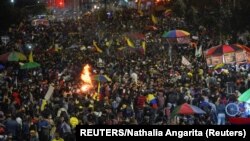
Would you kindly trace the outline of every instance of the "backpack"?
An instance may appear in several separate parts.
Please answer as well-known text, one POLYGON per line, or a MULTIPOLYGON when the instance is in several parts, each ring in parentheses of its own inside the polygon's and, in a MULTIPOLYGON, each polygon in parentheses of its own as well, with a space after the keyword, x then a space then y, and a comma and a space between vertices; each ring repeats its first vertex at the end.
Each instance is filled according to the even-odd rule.
POLYGON ((5 133, 5 128, 1 126, 0 127, 0 135, 4 135, 6 132, 5 133))

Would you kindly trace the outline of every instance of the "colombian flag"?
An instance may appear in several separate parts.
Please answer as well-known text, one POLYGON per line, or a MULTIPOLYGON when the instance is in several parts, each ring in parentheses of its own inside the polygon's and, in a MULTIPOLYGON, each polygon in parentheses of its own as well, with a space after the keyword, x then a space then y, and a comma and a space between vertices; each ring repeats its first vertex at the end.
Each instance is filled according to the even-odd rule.
POLYGON ((159 23, 158 22, 157 16, 156 18, 154 15, 151 15, 152 22, 155 24, 159 23))
POLYGON ((157 104, 157 100, 153 94, 148 94, 146 100, 147 98, 147 103, 149 103, 152 108, 156 109, 158 107, 157 104))
POLYGON ((143 40, 142 45, 144 56, 146 53, 146 42, 144 41, 143 40))
POLYGON ((125 37, 125 39, 129 47, 135 48, 135 46, 133 42, 127 37, 125 37))

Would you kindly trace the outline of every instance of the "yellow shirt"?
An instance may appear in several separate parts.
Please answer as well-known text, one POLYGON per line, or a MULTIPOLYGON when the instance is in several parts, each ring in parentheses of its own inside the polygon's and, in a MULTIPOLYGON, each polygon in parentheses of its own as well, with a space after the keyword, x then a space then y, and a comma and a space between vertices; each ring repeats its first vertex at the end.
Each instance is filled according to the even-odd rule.
POLYGON ((61 138, 57 139, 55 138, 51 141, 63 141, 65 140, 61 138))

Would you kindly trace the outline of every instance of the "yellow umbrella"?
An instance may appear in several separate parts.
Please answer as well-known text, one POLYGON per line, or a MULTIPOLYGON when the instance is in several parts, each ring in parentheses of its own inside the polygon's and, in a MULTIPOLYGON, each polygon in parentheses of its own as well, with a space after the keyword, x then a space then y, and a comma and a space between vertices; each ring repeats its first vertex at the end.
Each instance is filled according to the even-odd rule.
POLYGON ((11 52, 0 55, 0 61, 6 62, 9 61, 15 61, 16 62, 21 60, 22 61, 27 60, 26 56, 23 54, 19 52, 13 51, 11 52))

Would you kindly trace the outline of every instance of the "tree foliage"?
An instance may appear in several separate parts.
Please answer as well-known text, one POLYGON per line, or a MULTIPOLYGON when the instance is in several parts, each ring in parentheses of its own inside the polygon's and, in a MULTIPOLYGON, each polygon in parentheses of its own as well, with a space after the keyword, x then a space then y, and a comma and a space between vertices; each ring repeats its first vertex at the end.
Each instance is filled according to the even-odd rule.
POLYGON ((172 9, 176 15, 176 16, 181 17, 183 17, 185 15, 186 9, 186 5, 183 0, 177 0, 173 2, 172 9))
POLYGON ((14 24, 18 24, 21 21, 26 17, 31 14, 37 14, 42 13, 46 11, 45 5, 41 4, 37 4, 37 1, 35 0, 21 0, 15 1, 17 2, 13 4, 8 0, 0 0, 0 30, 1 32, 8 29, 8 27, 9 27, 14 24))

